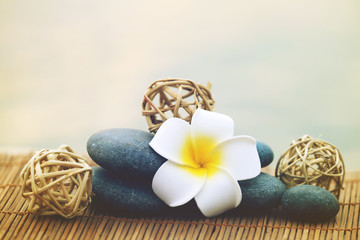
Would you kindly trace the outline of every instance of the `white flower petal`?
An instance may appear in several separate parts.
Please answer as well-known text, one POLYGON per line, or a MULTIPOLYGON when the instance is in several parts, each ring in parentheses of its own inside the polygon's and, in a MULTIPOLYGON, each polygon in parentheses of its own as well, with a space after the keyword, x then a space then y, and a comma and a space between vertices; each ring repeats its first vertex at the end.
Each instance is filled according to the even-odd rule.
POLYGON ((172 207, 180 206, 186 203, 192 199, 199 192, 203 185, 205 181, 206 177, 206 169, 201 168, 197 169, 167 161, 159 168, 155 175, 153 179, 152 186, 154 193, 162 200, 167 204, 172 207))
POLYGON ((177 118, 171 118, 164 122, 159 129, 154 137, 149 144, 156 152, 168 160, 180 164, 190 166, 194 166, 194 162, 192 160, 192 156, 185 156, 192 154, 192 149, 190 131, 190 125, 185 121, 181 119, 177 118))
POLYGON ((261 170, 261 166, 259 156, 257 150, 256 144, 256 140, 249 136, 241 135, 243 136, 237 136, 224 141, 218 145, 217 145, 212 154, 217 154, 221 156, 221 167, 227 169, 236 180, 243 180, 253 178, 260 174, 261 170))
POLYGON ((209 169, 211 174, 207 177, 204 185, 200 192, 195 196, 195 200, 200 210, 206 217, 210 217, 218 215, 228 210, 232 209, 236 207, 240 204, 242 196, 240 187, 237 181, 233 178, 229 172, 224 169, 212 167, 214 169, 209 169))
POLYGON ((193 116, 191 123, 191 133, 194 138, 195 136, 195 142, 197 137, 198 136, 202 137, 204 136, 209 137, 215 140, 216 144, 220 142, 233 136, 234 128, 234 123, 232 119, 226 115, 201 109, 197 109, 193 116))

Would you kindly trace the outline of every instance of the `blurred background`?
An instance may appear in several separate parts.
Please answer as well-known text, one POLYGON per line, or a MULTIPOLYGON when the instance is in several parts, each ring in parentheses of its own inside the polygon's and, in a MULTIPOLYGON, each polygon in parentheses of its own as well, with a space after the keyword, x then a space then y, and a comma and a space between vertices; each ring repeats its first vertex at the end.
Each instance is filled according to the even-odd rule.
POLYGON ((327 0, 311 1, 289 1, 283 0, 261 1, 162 1, 158 0, 146 1, 31 1, 1 0, 0 5, 0 147, 7 150, 55 148, 64 143, 70 144, 77 152, 86 153, 86 142, 91 135, 101 129, 119 127, 147 130, 145 118, 141 114, 141 104, 144 92, 153 81, 164 78, 179 78, 190 79, 203 84, 211 81, 213 97, 216 101, 216 111, 230 115, 235 121, 236 134, 248 134, 270 145, 274 149, 276 161, 292 141, 305 134, 321 138, 336 145, 342 153, 348 170, 360 169, 360 2, 327 0))

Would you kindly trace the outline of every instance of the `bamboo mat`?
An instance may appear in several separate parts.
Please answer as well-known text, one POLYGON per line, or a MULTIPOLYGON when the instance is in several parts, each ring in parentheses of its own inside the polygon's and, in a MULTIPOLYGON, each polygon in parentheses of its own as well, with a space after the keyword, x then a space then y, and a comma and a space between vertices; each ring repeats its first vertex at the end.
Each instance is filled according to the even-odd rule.
POLYGON ((146 217, 139 217, 119 216, 103 213, 92 204, 82 215, 69 220, 56 216, 35 216, 27 213, 27 205, 20 192, 20 180, 19 175, 22 168, 31 157, 31 153, 25 154, 12 154, 0 153, 0 239, 360 239, 359 213, 360 199, 360 171, 347 173, 344 189, 341 193, 339 201, 341 205, 340 211, 336 218, 327 222, 317 223, 298 222, 288 219, 279 208, 261 216, 244 216, 224 215, 214 218, 146 217))

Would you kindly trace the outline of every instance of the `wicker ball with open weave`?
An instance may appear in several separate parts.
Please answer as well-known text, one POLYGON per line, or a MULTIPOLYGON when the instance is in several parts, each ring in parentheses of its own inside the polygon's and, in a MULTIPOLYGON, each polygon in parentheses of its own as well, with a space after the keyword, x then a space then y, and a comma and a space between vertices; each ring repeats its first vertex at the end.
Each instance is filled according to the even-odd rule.
POLYGON ((23 169, 21 173, 22 185, 22 195, 29 201, 28 212, 43 215, 53 215, 58 214, 66 218, 71 218, 83 212, 91 201, 92 189, 92 170, 83 157, 74 153, 72 149, 67 145, 63 145, 55 150, 51 150, 45 149, 38 152, 34 155, 23 169))
POLYGON ((164 80, 159 80, 150 85, 144 96, 144 99, 142 105, 143 112, 142 113, 146 118, 150 132, 156 133, 159 128, 168 118, 175 117, 180 118, 191 123, 191 119, 196 109, 200 108, 211 111, 213 110, 215 103, 210 91, 210 86, 206 87, 194 82, 190 80, 174 79, 162 79, 164 80))
POLYGON ((292 143, 288 149, 280 156, 276 169, 276 175, 286 186, 288 188, 298 185, 315 185, 326 189, 338 197, 344 181, 345 169, 344 162, 339 150, 334 145, 319 139, 314 139, 307 135, 305 135, 292 143))

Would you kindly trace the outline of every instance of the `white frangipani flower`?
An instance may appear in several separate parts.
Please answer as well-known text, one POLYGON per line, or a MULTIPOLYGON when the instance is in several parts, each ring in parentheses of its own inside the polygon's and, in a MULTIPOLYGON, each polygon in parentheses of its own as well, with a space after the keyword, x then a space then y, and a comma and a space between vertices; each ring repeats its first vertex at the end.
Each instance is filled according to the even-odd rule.
POLYGON ((240 204, 242 197, 240 186, 237 181, 256 177, 261 172, 261 167, 256 145, 256 140, 252 137, 243 135, 233 137, 234 125, 233 120, 229 117, 225 115, 200 109, 197 109, 193 116, 191 125, 179 118, 172 118, 163 123, 149 145, 159 154, 168 160, 160 167, 153 178, 152 187, 155 194, 167 204, 172 207, 180 206, 194 198, 201 212, 208 217, 215 216, 236 207, 240 204))

